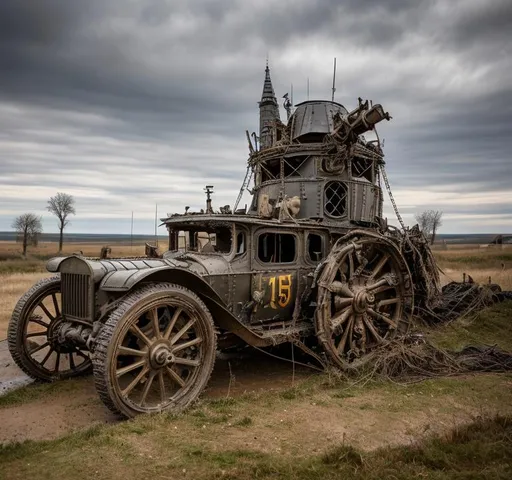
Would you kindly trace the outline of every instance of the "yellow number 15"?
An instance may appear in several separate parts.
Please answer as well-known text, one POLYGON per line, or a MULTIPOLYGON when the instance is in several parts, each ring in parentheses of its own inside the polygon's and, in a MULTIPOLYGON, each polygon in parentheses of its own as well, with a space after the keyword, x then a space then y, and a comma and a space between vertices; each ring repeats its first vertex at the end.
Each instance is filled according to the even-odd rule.
POLYGON ((274 277, 269 278, 269 285, 271 289, 271 293, 270 304, 271 308, 276 309, 278 304, 282 308, 286 307, 289 303, 291 299, 291 287, 292 285, 291 274, 286 275, 281 275, 277 277, 274 277), (278 279, 278 289, 277 306, 276 304, 276 278, 278 279))

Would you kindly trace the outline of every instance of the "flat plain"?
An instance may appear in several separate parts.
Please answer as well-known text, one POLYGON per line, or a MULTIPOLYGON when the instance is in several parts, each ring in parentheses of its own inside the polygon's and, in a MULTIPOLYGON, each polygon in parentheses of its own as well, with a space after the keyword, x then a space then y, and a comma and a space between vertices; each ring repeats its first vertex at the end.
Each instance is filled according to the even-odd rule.
MULTIPOLYGON (((477 374, 438 378, 416 383, 377 380, 357 381, 339 377, 332 372, 322 373, 269 358, 257 351, 242 357, 218 361, 208 388, 200 402, 186 413, 178 416, 163 414, 122 421, 109 414, 96 395, 92 378, 88 377, 47 385, 32 385, 0 397, 0 478, 132 478, 150 476, 156 478, 238 478, 318 479, 351 478, 510 478, 512 445, 512 373, 477 374)), ((423 331, 433 343, 443 348, 459 350, 469 344, 495 345, 512 352, 511 301, 485 309, 479 315, 423 331)), ((505 290, 512 290, 512 249, 508 246, 501 248, 477 248, 473 245, 434 251, 443 275, 443 282, 460 281, 464 273, 470 274, 475 281, 499 283, 505 290)), ((10 315, 18 298, 37 280, 49 275, 44 269, 45 260, 55 254, 55 243, 29 249, 29 259, 19 258, 19 245, 0 241, 0 328, 0 340, 4 338, 10 315)), ((77 243, 65 246, 66 254, 80 250, 86 255, 97 256, 102 245, 77 243)), ((113 256, 142 255, 143 246, 111 245, 113 256)))

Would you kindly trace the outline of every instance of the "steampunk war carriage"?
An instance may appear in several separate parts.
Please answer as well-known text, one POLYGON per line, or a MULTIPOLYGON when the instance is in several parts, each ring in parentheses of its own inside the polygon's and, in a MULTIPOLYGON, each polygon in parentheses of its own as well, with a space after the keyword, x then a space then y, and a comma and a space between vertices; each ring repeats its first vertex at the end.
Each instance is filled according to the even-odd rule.
POLYGON ((375 125, 390 116, 379 106, 361 102, 351 113, 334 101, 309 101, 298 104, 285 125, 279 118, 279 110, 267 68, 260 108, 260 145, 251 143, 246 185, 253 174, 252 205, 247 209, 214 213, 209 199, 205 213, 176 214, 162 220, 169 232, 169 250, 156 258, 92 259, 76 255, 51 259, 46 268, 56 276, 39 281, 17 302, 9 328, 9 347, 14 360, 28 375, 47 382, 76 376, 92 370, 99 396, 110 409, 125 416, 167 410, 181 410, 197 398, 208 383, 218 350, 241 344, 265 347, 289 341, 314 354, 310 347, 313 342, 330 362, 341 369, 377 346, 407 331, 414 308, 431 303, 440 290, 429 247, 418 230, 391 229, 382 217, 383 197, 381 178, 385 179, 383 154, 379 140, 367 141, 362 134, 375 131, 375 125))

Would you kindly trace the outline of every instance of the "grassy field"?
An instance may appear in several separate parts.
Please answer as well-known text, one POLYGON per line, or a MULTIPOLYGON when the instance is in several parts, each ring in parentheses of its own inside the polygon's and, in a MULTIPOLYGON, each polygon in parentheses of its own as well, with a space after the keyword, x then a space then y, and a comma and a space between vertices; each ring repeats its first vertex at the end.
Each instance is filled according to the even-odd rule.
MULTIPOLYGON (((0 448, 0 478, 11 479, 125 478, 208 479, 376 479, 387 478, 478 479, 504 479, 512 476, 512 373, 475 375, 435 379, 408 385, 379 381, 355 384, 328 374, 315 374, 279 390, 202 400, 187 413, 177 416, 166 414, 146 416, 112 425, 97 424, 52 440, 7 444, 0 448)), ((462 319, 425 332, 432 342, 443 349, 458 350, 469 344, 497 345, 512 352, 512 301, 488 308, 472 319, 462 319)), ((489 276, 506 289, 512 290, 512 249, 459 248, 434 252, 440 266, 447 275, 442 281, 460 280, 464 271, 478 281, 487 282, 489 276)), ((24 408, 51 409, 91 384, 88 378, 55 384, 26 387, 0 398, 0 423, 24 408)), ((0 339, 4 338, 8 318, 17 299, 35 281, 45 275, 41 258, 0 260, 0 339), (33 262, 39 269, 29 274, 2 269, 2 262, 33 262)), ((73 251, 79 249, 88 255, 98 255, 100 246, 72 244, 73 251)), ((79 404, 64 406, 64 415, 71 415, 71 408, 85 408, 79 404)), ((54 246, 36 254, 49 256, 54 246)), ((118 255, 133 254, 120 247, 118 255)), ((0 245, 0 253, 14 246, 0 245)))

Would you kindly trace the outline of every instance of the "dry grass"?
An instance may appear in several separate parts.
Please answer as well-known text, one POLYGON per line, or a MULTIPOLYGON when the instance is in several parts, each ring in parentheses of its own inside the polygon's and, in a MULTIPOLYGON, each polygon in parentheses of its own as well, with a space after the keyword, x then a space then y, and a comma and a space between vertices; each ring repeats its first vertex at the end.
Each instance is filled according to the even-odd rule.
MULTIPOLYGON (((101 249, 105 244, 101 243, 65 243, 63 246, 63 253, 68 255, 80 251, 86 256, 99 256, 101 249)), ((58 254, 58 244, 55 242, 42 242, 36 247, 29 246, 27 252, 28 257, 43 259, 50 258, 58 254)), ((126 244, 108 244, 112 250, 111 257, 140 256, 144 255, 144 244, 139 244, 131 246, 126 244)), ((0 260, 5 259, 17 259, 21 257, 22 250, 21 245, 15 242, 0 241, 0 260)))
MULTIPOLYGON (((22 258, 20 245, 13 242, 0 242, 0 340, 5 339, 9 320, 16 303, 21 296, 38 280, 53 275, 45 271, 45 264, 47 259, 57 255, 57 243, 42 243, 37 247, 29 248, 27 259, 22 258)), ((98 256, 103 245, 92 243, 72 243, 63 246, 64 254, 70 254, 81 250, 85 256, 98 256)), ((144 245, 134 245, 132 249, 129 245, 115 245, 110 245, 112 250, 111 257, 144 256, 144 245)))
POLYGON ((4 275, 0 275, 0 340, 5 339, 7 335, 7 328, 9 319, 18 300, 32 285, 40 279, 50 276, 52 275, 47 272, 42 272, 40 273, 21 273, 4 275))
POLYGON ((492 283, 497 283, 505 290, 512 290, 512 246, 504 245, 503 248, 496 247, 482 248, 474 246, 457 246, 457 248, 445 250, 435 250, 434 254, 438 263, 444 274, 442 277, 443 282, 447 283, 451 281, 462 281, 464 273, 471 275, 474 281, 478 283, 488 283, 490 277, 492 283))

